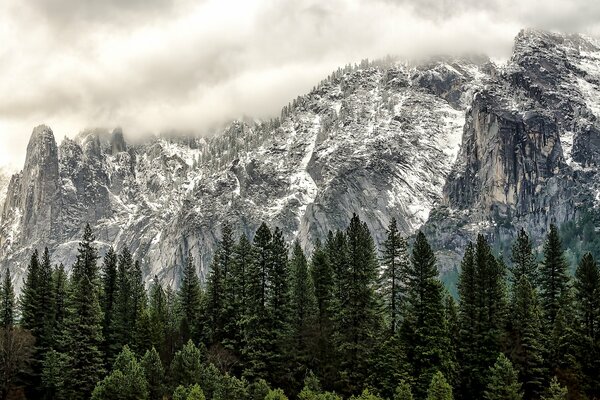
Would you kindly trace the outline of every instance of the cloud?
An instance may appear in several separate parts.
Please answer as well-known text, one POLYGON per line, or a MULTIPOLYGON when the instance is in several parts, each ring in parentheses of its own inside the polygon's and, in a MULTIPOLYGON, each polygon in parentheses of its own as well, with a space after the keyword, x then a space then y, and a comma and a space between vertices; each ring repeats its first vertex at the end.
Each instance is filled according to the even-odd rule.
POLYGON ((70 0, 3 0, 0 6, 0 163, 22 164, 26 144, 33 125, 48 123, 59 138, 92 126, 123 126, 127 135, 140 135, 172 129, 207 133, 229 120, 244 116, 266 118, 277 115, 283 105, 310 88, 338 66, 365 58, 376 58, 391 54, 409 57, 433 53, 481 52, 496 57, 505 57, 509 54, 513 38, 523 26, 600 34, 600 3, 590 0, 503 1, 449 0, 334 0, 326 2, 314 0, 193 1, 189 0, 114 0, 92 1, 70 0))

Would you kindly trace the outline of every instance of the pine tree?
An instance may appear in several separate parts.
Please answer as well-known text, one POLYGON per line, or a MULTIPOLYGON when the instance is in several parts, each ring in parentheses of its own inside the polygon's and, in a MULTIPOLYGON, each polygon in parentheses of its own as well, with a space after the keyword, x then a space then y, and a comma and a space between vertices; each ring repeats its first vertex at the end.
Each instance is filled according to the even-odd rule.
MULTIPOLYGON (((105 355, 111 354, 111 340, 115 338, 114 326, 113 321, 117 290, 117 272, 118 256, 112 247, 111 247, 105 255, 102 267, 101 276, 102 280, 101 305, 104 318, 103 319, 103 336, 105 340, 103 347, 103 351, 105 355)), ((110 360, 107 360, 107 366, 110 365, 110 360)))
POLYGON ((576 270, 574 286, 577 300, 577 307, 576 314, 579 328, 580 327, 583 347, 579 357, 580 363, 584 366, 585 380, 588 387, 588 396, 592 398, 600 396, 600 271, 596 262, 590 253, 586 253, 583 257, 576 270))
POLYGON ((288 387, 293 383, 290 374, 291 352, 292 343, 291 338, 292 329, 291 322, 292 311, 291 284, 288 257, 288 249, 282 231, 278 228, 274 229, 271 244, 271 265, 268 271, 269 291, 268 295, 267 312, 269 319, 268 325, 273 342, 270 348, 268 357, 270 365, 269 381, 278 387, 288 387))
POLYGON ((542 400, 568 400, 568 392, 567 388, 562 387, 558 381, 557 377, 553 377, 551 381, 548 389, 546 394, 542 398, 542 400))
POLYGON ((294 351, 296 361, 305 368, 309 367, 309 359, 314 349, 312 341, 316 332, 314 332, 314 324, 316 321, 316 304, 315 293, 311 275, 310 274, 307 260, 298 240, 293 245, 293 254, 290 263, 292 278, 291 293, 292 326, 294 334, 294 351))
POLYGON ((38 288, 40 279, 39 274, 39 254, 37 250, 34 250, 27 268, 27 274, 23 286, 20 302, 21 318, 20 323, 22 327, 30 331, 35 337, 39 331, 39 326, 37 318, 39 313, 39 303, 38 288))
POLYGON ((148 388, 149 399, 162 399, 165 391, 164 384, 164 369, 159 354, 153 346, 150 350, 147 350, 141 361, 141 365, 143 369, 148 388))
POLYGON ((535 287, 538 281, 538 270, 536 258, 532 249, 533 245, 523 227, 519 232, 516 240, 512 248, 512 253, 511 257, 512 265, 510 269, 510 276, 511 282, 514 286, 519 282, 522 276, 526 276, 529 282, 535 287))
POLYGON ((505 327, 506 309, 506 303, 505 272, 503 263, 498 261, 493 255, 489 245, 483 236, 479 234, 475 248, 471 244, 467 248, 461 265, 462 269, 459 284, 460 306, 459 314, 460 333, 459 363, 461 367, 461 396, 467 398, 479 398, 486 386, 488 369, 494 362, 501 349, 505 327))
POLYGON ((68 278, 63 265, 61 264, 54 269, 52 277, 52 283, 54 296, 53 313, 54 314, 53 329, 54 336, 52 346, 56 351, 63 351, 65 350, 61 342, 61 335, 65 328, 65 321, 67 314, 67 300, 69 293, 69 285, 68 278))
POLYGON ((540 297, 545 323, 546 330, 552 329, 556 316, 560 307, 560 301, 565 292, 568 288, 569 282, 569 278, 567 272, 567 263, 563 254, 562 243, 556 226, 552 223, 544 246, 544 260, 541 267, 539 280, 541 290, 540 297))
POLYGON ((231 227, 226 223, 222 230, 222 239, 218 246, 214 256, 211 270, 207 282, 207 311, 209 322, 211 343, 221 343, 226 339, 225 336, 226 315, 228 307, 226 289, 229 283, 231 270, 232 270, 234 241, 231 227))
POLYGON ((84 231, 83 238, 79 245, 77 259, 72 271, 72 279, 67 307, 68 313, 66 318, 64 336, 69 368, 65 381, 65 385, 68 395, 72 399, 80 399, 89 398, 94 387, 104 373, 104 363, 100 347, 102 343, 102 315, 99 300, 99 281, 97 261, 98 257, 96 249, 93 244, 95 239, 88 224, 84 231))
POLYGON ((15 295, 11 277, 10 270, 7 268, 4 274, 0 295, 0 326, 5 329, 9 329, 14 325, 15 319, 15 295))
MULTIPOLYGON (((504 354, 500 353, 494 365, 489 370, 490 377, 484 395, 484 399, 489 400, 522 400, 523 396, 521 392, 521 386, 517 378, 517 373, 514 369, 510 361, 504 354)), ((520 279, 527 279, 526 275, 522 275, 520 279)), ((536 398, 534 397, 525 397, 528 398, 536 398)))
POLYGON ((317 332, 315 356, 316 372, 322 377, 325 387, 331 388, 336 372, 334 361, 333 347, 331 341, 333 326, 333 316, 335 304, 334 291, 334 279, 332 266, 327 253, 319 241, 317 242, 312 256, 310 272, 313 281, 316 304, 316 316, 317 332))
POLYGON ((376 335, 381 326, 381 309, 376 293, 378 264, 373 241, 367 225, 354 215, 346 231, 345 238, 348 258, 347 271, 338 275, 340 289, 345 287, 345 293, 340 293, 340 301, 336 320, 337 347, 342 361, 340 368, 342 391, 349 393, 357 393, 368 377, 368 368, 372 356, 371 351, 375 343, 376 335))
POLYGON ((132 299, 132 295, 133 287, 132 282, 134 273, 133 270, 133 259, 129 249, 125 247, 122 251, 118 258, 118 262, 114 295, 115 299, 110 326, 107 330, 114 336, 106 338, 109 345, 106 356, 108 364, 112 364, 115 358, 122 350, 123 346, 132 342, 134 327, 131 318, 131 313, 133 308, 132 299))
POLYGON ((520 280, 516 283, 511 306, 512 310, 513 330, 511 355, 515 366, 518 372, 519 379, 523 384, 524 398, 539 398, 542 392, 543 383, 546 372, 544 367, 543 350, 541 339, 541 317, 535 290, 526 275, 521 275, 520 280))
POLYGON ((432 375, 431 382, 427 391, 427 395, 426 400, 453 400, 452 388, 447 382, 443 374, 439 371, 432 375))
POLYGON ((383 244, 383 255, 381 261, 381 265, 383 269, 381 277, 381 288, 386 304, 390 334, 395 335, 401 321, 401 312, 405 296, 403 284, 406 280, 406 275, 409 268, 409 264, 408 247, 406 241, 400 235, 398 231, 396 219, 393 217, 387 231, 387 237, 383 244))
POLYGON ((200 315, 202 307, 202 293, 199 279, 192 255, 189 252, 183 272, 180 288, 178 294, 178 302, 180 310, 181 325, 184 339, 197 338, 200 334, 200 315))
POLYGON ((168 350, 166 340, 167 342, 168 330, 168 322, 167 318, 169 313, 166 294, 160 284, 157 276, 156 275, 150 288, 150 297, 148 310, 150 323, 149 332, 151 345, 161 354, 164 359, 167 359, 168 350))
POLYGON ((434 372, 441 370, 449 374, 453 371, 449 354, 450 346, 444 308, 444 289, 438 278, 435 256, 423 232, 418 232, 413 248, 410 266, 406 273, 405 282, 407 293, 407 307, 402 329, 412 374, 416 378, 415 391, 416 397, 424 397, 434 372))
POLYGON ((131 278, 131 307, 129 320, 133 330, 130 343, 132 350, 138 354, 142 354, 150 348, 150 321, 149 314, 147 309, 148 305, 148 299, 144 284, 143 275, 139 261, 135 261, 133 271, 131 278))
POLYGON ((232 260, 226 283, 225 299, 226 315, 224 326, 224 330, 226 333, 226 337, 223 342, 224 347, 233 352, 234 357, 240 358, 242 349, 243 339, 243 331, 240 327, 243 320, 244 315, 246 315, 247 298, 246 294, 248 269, 252 259, 252 246, 247 237, 243 234, 233 249, 232 260))
POLYGON ((144 400, 149 398, 148 385, 144 374, 144 370, 133 353, 126 344, 116 359, 112 372, 95 387, 92 396, 92 400, 106 400, 121 399, 144 400))
POLYGON ((269 326, 269 320, 267 300, 270 287, 269 274, 272 267, 272 234, 267 225, 263 223, 258 229, 253 240, 252 258, 247 267, 246 277, 245 281, 246 285, 245 289, 246 303, 244 315, 241 322, 243 333, 244 346, 242 351, 245 366, 244 375, 250 380, 268 377, 270 349, 272 345, 272 332, 269 326))
POLYGON ((400 381, 400 382, 396 388, 394 395, 393 400, 413 400, 413 397, 410 385, 406 382, 404 381, 400 381))
POLYGON ((203 368, 202 364, 203 356, 201 350, 196 347, 190 339, 183 348, 176 353, 170 367, 171 380, 175 385, 179 384, 184 386, 188 386, 200 383, 202 379, 203 368))

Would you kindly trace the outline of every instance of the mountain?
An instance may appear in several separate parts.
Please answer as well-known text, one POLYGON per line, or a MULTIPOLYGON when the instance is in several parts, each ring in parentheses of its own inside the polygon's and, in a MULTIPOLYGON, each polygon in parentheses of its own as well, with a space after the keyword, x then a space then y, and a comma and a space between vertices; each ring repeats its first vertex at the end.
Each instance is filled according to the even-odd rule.
POLYGON ((324 238, 329 230, 344 228, 353 212, 368 223, 377 243, 382 242, 389 220, 395 216, 404 235, 422 227, 439 250, 442 270, 455 266, 462 249, 478 230, 502 241, 512 236, 517 227, 527 226, 538 238, 550 222, 562 223, 577 217, 579 210, 595 207, 598 190, 597 163, 600 158, 600 127, 596 119, 600 110, 600 45, 595 40, 578 35, 567 36, 526 29, 516 37, 513 55, 505 65, 497 66, 485 57, 438 58, 416 63, 384 61, 340 68, 308 93, 284 107, 280 118, 272 121, 236 121, 213 137, 162 136, 131 144, 121 130, 88 130, 58 145, 50 127, 41 126, 34 128, 23 170, 11 178, 0 221, 0 264, 10 266, 20 281, 32 248, 50 247, 53 261, 70 267, 84 225, 91 222, 101 249, 129 247, 142 263, 147 278, 156 274, 166 283, 175 285, 188 250, 198 261, 199 272, 205 276, 224 221, 230 222, 236 231, 252 235, 262 220, 281 228, 289 241, 298 238, 309 252, 315 240, 324 238))

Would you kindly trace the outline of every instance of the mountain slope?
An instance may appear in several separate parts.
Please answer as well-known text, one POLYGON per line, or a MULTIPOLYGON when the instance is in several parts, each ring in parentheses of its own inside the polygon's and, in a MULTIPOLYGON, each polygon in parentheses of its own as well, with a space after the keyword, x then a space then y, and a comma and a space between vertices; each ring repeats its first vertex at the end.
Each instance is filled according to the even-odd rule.
POLYGON ((199 261, 200 273, 205 274, 223 222, 231 222, 236 230, 251 235, 262 221, 281 227, 288 241, 298 237, 308 250, 315 239, 324 239, 328 231, 344 227, 355 211, 368 223, 378 242, 382 240, 389 220, 396 216, 404 233, 409 234, 424 223, 434 205, 442 199, 442 187, 459 150, 465 111, 475 91, 480 89, 496 68, 484 58, 469 59, 441 59, 418 65, 394 63, 364 64, 339 70, 308 94, 297 99, 283 110, 281 120, 261 123, 235 122, 213 139, 157 137, 141 144, 129 145, 121 131, 88 131, 57 145, 50 127, 40 126, 34 129, 23 171, 12 178, 3 210, 0 237, 2 263, 10 266, 21 280, 28 256, 33 248, 50 247, 53 261, 71 265, 83 226, 87 221, 93 224, 100 248, 129 246, 142 263, 147 278, 156 274, 167 283, 175 284, 185 255, 189 250, 199 261))

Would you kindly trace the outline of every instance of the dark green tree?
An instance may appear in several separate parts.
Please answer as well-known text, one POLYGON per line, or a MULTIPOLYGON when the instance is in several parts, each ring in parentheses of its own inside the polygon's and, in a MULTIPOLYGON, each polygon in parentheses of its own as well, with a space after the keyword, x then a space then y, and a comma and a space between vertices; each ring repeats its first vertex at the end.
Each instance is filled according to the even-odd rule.
MULTIPOLYGON (((118 256, 112 247, 107 252, 104 258, 101 273, 102 283, 101 300, 101 304, 103 315, 103 336, 105 340, 103 347, 104 354, 108 355, 112 354, 110 342, 115 338, 114 326, 113 321, 117 290, 117 274, 118 256)), ((111 364, 110 360, 107 360, 107 367, 111 364)))
POLYGON ((133 353, 126 344, 122 351, 117 357, 111 374, 98 383, 93 392, 92 396, 92 400, 110 400, 117 399, 144 400, 148 399, 148 384, 145 377, 144 370, 133 353))
POLYGON ((543 314, 545 322, 546 332, 551 329, 561 305, 561 299, 567 290, 569 285, 568 268, 566 260, 563 253, 562 244, 556 225, 552 224, 544 245, 544 260, 541 266, 539 279, 541 292, 540 297, 543 314))
POLYGON ((159 354, 153 346, 149 351, 148 349, 141 360, 141 364, 146 380, 148 389, 149 399, 162 399, 165 392, 164 381, 165 377, 164 370, 159 354))
POLYGON ((437 371, 432 377, 431 382, 428 388, 426 400, 453 400, 452 388, 446 380, 444 376, 441 372, 437 371))
POLYGON ((40 278, 39 254, 37 250, 34 250, 27 268, 26 278, 24 282, 20 299, 20 306, 21 316, 20 323, 22 327, 30 331, 35 336, 39 334, 40 326, 39 322, 37 318, 40 312, 39 309, 39 299, 38 290, 40 278))
POLYGON ((401 321, 401 311, 404 305, 404 300, 406 296, 404 285, 406 281, 406 275, 410 267, 409 262, 408 247, 405 239, 399 234, 396 219, 393 217, 387 231, 387 237, 383 244, 383 253, 381 259, 381 265, 383 269, 381 276, 381 290, 384 297, 387 311, 387 322, 391 335, 395 335, 401 321))
POLYGON ((454 371, 450 354, 450 341, 444 307, 444 288, 439 280, 435 256, 423 232, 418 232, 413 248, 410 266, 406 274, 407 306, 402 329, 402 333, 407 351, 412 375, 416 380, 414 391, 418 398, 424 397, 434 374, 438 371, 443 371, 450 376, 454 371))
POLYGON ((523 391, 526 399, 538 399, 542 393, 546 372, 544 366, 541 321, 540 311, 535 290, 526 275, 521 275, 520 279, 513 288, 512 311, 513 330, 511 339, 511 357, 519 377, 519 381, 523 383, 523 391))
MULTIPOLYGON (((517 373, 510 361, 504 354, 500 353, 494 365, 490 368, 489 373, 490 377, 484 395, 484 399, 489 400, 523 400, 523 395, 521 392, 521 385, 517 378, 517 373)), ((521 275, 521 279, 527 279, 525 275, 521 275)), ((527 397, 528 399, 535 397, 527 397)))
POLYGON ((298 240, 294 244, 292 257, 290 263, 290 267, 292 276, 291 295, 291 308, 292 316, 291 320, 294 338, 294 349, 295 361, 304 368, 309 368, 312 363, 312 355, 315 349, 314 344, 314 339, 316 335, 315 327, 316 317, 316 306, 315 291, 309 269, 307 260, 298 240))
POLYGON ((82 240, 79 244, 77 259, 73 267, 69 294, 68 298, 64 337, 64 348, 67 353, 69 369, 67 371, 65 382, 68 397, 75 400, 89 398, 96 384, 104 374, 104 362, 101 350, 102 340, 102 314, 99 301, 99 273, 97 264, 98 254, 94 244, 95 239, 89 224, 84 231, 82 240))
MULTIPOLYGON (((340 294, 336 318, 336 325, 337 349, 341 357, 340 372, 341 377, 340 390, 346 393, 358 393, 369 376, 368 369, 373 355, 372 351, 378 333, 382 325, 381 314, 382 308, 376 293, 378 278, 377 274, 378 264, 372 237, 366 223, 362 222, 357 215, 354 215, 346 231, 345 238, 346 246, 341 243, 341 248, 346 247, 348 264, 345 273, 340 270, 338 275, 339 287, 346 289, 340 294)), ((344 257, 336 253, 335 257, 344 257)))
POLYGON ((582 364, 586 377, 585 381, 589 398, 600 397, 600 271, 596 262, 590 253, 586 253, 579 264, 576 271, 574 284, 576 299, 576 312, 578 325, 581 330, 580 334, 582 339, 579 361, 582 364))
POLYGON ((512 247, 510 275, 509 276, 512 284, 515 285, 519 282, 522 276, 526 276, 529 282, 535 287, 536 287, 538 280, 538 270, 537 261, 533 251, 533 245, 528 235, 522 227, 512 247))
POLYGON ((182 275, 180 288, 178 292, 178 302, 180 314, 182 335, 184 340, 192 338, 198 338, 201 331, 200 320, 200 316, 202 308, 202 292, 200 284, 200 280, 191 253, 189 253, 187 259, 182 275))
POLYGON ((7 268, 5 271, 4 276, 2 280, 2 285, 0 295, 0 326, 5 329, 7 329, 13 326, 15 321, 15 295, 11 277, 10 270, 7 268))

